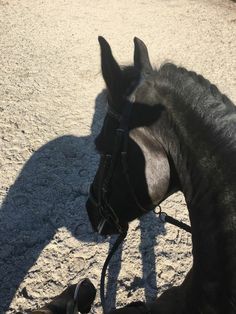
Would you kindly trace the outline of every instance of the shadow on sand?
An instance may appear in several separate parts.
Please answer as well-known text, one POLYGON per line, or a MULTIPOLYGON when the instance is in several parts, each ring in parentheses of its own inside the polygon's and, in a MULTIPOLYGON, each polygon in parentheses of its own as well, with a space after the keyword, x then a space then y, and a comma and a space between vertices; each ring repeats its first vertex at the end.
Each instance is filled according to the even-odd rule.
MULTIPOLYGON (((0 313, 5 313, 9 308, 12 300, 20 284, 29 270, 35 263, 40 253, 52 239, 59 227, 66 227, 79 241, 88 242, 95 242, 99 239, 90 226, 85 209, 85 203, 88 189, 97 166, 98 157, 94 151, 94 146, 93 142, 100 129, 105 112, 104 105, 106 96, 103 90, 96 98, 94 115, 90 135, 85 137, 77 137, 69 135, 57 138, 51 141, 36 151, 26 163, 15 182, 10 188, 0 210, 0 239, 1 243, 0 250, 0 313)), ((153 226, 156 225, 156 219, 147 215, 141 219, 140 225, 141 231, 141 241, 140 248, 142 257, 143 277, 137 285, 132 285, 131 290, 145 285, 146 278, 152 275, 152 286, 145 286, 146 298, 150 301, 156 293, 155 255, 154 251, 155 237, 159 231, 164 232, 160 228, 150 227, 150 221, 153 226), (150 236, 150 228, 154 230, 150 236)), ((121 264, 121 257, 122 247, 113 259, 108 272, 108 283, 107 281, 109 303, 110 307, 115 307, 117 282, 121 264)), ((112 238, 110 244, 114 243, 112 238)))

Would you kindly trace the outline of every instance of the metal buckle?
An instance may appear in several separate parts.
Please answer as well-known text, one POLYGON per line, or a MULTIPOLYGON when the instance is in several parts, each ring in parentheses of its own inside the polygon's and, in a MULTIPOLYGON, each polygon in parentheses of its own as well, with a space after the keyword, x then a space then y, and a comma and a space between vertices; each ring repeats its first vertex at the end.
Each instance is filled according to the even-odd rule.
POLYGON ((156 215, 158 215, 161 222, 164 223, 166 222, 166 218, 167 214, 166 213, 162 211, 161 205, 156 206, 160 209, 158 210, 160 211, 156 212, 154 207, 154 210, 153 210, 156 215))

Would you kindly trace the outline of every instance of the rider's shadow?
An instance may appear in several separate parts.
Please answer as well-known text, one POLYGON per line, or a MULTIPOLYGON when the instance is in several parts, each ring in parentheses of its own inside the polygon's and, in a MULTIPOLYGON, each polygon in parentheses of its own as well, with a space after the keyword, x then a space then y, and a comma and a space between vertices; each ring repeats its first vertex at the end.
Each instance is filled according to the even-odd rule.
MULTIPOLYGON (((30 269, 36 262, 41 252, 52 239, 60 227, 64 227, 75 236, 78 240, 86 243, 91 242, 97 242, 101 239, 92 229, 84 206, 88 195, 88 189, 96 170, 98 162, 98 156, 94 151, 94 139, 99 132, 105 113, 106 92, 102 91, 97 97, 95 103, 95 108, 90 136, 79 137, 68 135, 57 138, 49 142, 33 153, 25 165, 14 183, 9 189, 7 195, 2 204, 0 212, 0 313, 4 313, 10 309, 11 302, 20 284, 30 269)), ((154 251, 156 231, 154 231, 155 235, 150 234, 151 227, 149 223, 153 224, 153 230, 157 227, 154 217, 149 218, 151 214, 141 219, 140 225, 141 233, 141 240, 140 249, 142 257, 143 277, 147 300, 154 296, 156 279, 155 268, 155 255, 154 251), (153 282, 151 290, 148 283, 153 282)), ((108 274, 109 303, 112 308, 115 304, 115 298, 118 276, 121 266, 121 248, 115 257, 115 261, 111 263, 108 274)), ((129 290, 139 287, 140 282, 135 282, 129 290)), ((110 244, 114 243, 111 238, 110 244)))
POLYGON ((49 142, 33 153, 22 169, 13 185, 9 189, 0 210, 0 313, 4 313, 10 309, 11 302, 20 284, 30 269, 36 262, 41 252, 52 239, 60 227, 64 227, 80 241, 85 242, 97 242, 101 240, 93 231, 90 225, 84 205, 88 195, 88 189, 97 167, 98 157, 94 150, 94 139, 100 129, 105 113, 105 95, 104 91, 97 96, 90 136, 79 137, 68 135, 57 138, 49 142))

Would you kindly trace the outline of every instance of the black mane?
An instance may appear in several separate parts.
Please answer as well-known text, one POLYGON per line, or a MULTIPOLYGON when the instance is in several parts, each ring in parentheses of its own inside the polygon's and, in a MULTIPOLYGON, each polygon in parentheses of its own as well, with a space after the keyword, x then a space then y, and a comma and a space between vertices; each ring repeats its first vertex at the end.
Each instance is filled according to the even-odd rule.
POLYGON ((158 93, 158 98, 157 102, 160 101, 165 105, 170 117, 174 122, 176 131, 180 137, 191 149, 194 155, 198 158, 203 158, 205 163, 207 156, 216 163, 216 168, 223 165, 223 169, 227 174, 230 163, 230 175, 232 178, 232 171, 236 171, 235 155, 236 153, 236 108, 226 95, 220 93, 217 87, 201 76, 173 64, 167 63, 162 66, 159 70, 155 72, 155 86, 158 93))
POLYGON ((170 63, 168 63, 163 65, 157 73, 157 82, 159 91, 165 94, 168 93, 167 99, 171 98, 174 103, 181 103, 182 110, 190 111, 200 123, 201 120, 205 127, 208 127, 208 132, 212 132, 214 140, 220 141, 224 142, 224 138, 227 138, 227 145, 232 149, 236 150, 236 142, 235 138, 236 130, 236 108, 227 96, 221 93, 216 86, 212 84, 202 76, 170 63))

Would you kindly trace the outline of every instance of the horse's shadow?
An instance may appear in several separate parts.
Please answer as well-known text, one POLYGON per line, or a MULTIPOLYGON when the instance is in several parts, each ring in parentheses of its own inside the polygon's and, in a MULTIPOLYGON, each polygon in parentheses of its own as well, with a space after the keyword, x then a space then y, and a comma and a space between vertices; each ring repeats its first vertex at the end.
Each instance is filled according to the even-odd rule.
MULTIPOLYGON (((28 271, 35 263, 40 253, 51 240, 59 228, 65 226, 79 241, 88 242, 97 242, 100 238, 92 231, 85 209, 85 203, 89 186, 92 180, 97 165, 98 157, 94 152, 94 138, 98 133, 102 123, 105 111, 104 104, 105 93, 101 92, 96 98, 94 115, 90 135, 83 137, 68 135, 54 139, 36 151, 26 163, 15 182, 10 188, 0 210, 0 301, 0 312, 3 313, 8 310, 15 293, 28 271)), ((154 238, 150 238, 146 230, 146 216, 141 221, 140 226, 142 235, 140 248, 142 255, 144 278, 150 273, 150 269, 155 270, 154 238), (144 253, 148 250, 148 254, 144 253)), ((121 265, 121 248, 109 269, 108 277, 109 305, 114 308, 115 300, 116 284, 121 265)), ((146 288, 146 299, 150 298, 150 289, 146 288)), ((156 278, 152 278, 152 282, 156 282, 156 278)))

